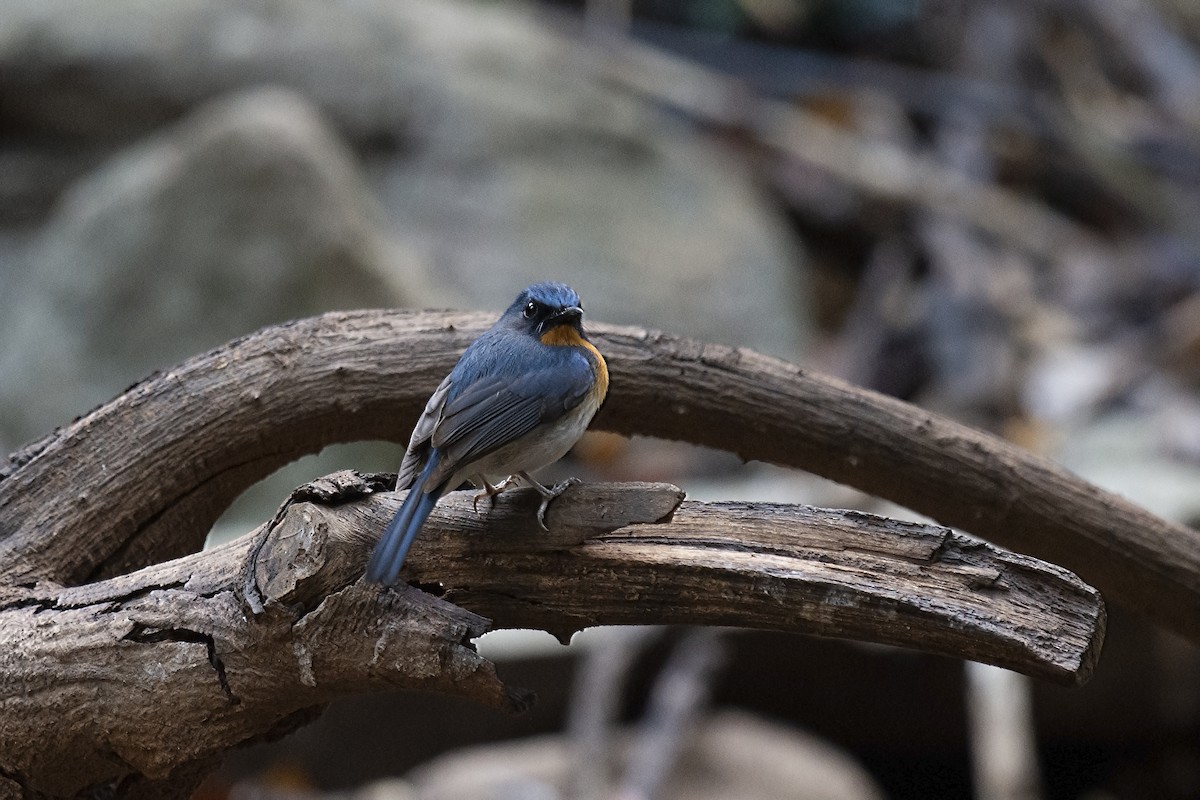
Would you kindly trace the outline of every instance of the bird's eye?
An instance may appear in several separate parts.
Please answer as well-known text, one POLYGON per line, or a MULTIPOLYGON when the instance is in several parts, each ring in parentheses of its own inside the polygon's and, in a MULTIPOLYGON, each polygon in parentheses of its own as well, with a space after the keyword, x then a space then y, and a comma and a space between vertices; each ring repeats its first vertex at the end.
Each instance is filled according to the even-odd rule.
POLYGON ((537 303, 531 300, 525 307, 523 311, 524 317, 528 319, 533 317, 536 313, 537 309, 537 303))

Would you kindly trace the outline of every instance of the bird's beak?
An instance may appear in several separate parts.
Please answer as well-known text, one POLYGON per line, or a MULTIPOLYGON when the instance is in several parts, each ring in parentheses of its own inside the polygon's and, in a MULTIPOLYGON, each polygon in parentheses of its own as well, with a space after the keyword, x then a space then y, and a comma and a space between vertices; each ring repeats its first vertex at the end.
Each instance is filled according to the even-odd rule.
POLYGON ((568 306, 559 309, 548 321, 547 327, 552 327, 566 323, 577 323, 581 320, 583 313, 583 309, 578 306, 568 306))

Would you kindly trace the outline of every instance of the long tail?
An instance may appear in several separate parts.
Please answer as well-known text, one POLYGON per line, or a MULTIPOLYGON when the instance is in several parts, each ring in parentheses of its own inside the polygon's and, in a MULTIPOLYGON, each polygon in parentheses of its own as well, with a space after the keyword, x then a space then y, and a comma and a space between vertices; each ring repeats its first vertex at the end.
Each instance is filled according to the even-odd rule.
POLYGON ((366 570, 366 580, 390 587, 395 584, 409 549, 442 494, 441 486, 426 493, 425 484, 437 461, 436 457, 431 457, 425 469, 413 484, 402 506, 386 529, 379 543, 373 551, 366 570))

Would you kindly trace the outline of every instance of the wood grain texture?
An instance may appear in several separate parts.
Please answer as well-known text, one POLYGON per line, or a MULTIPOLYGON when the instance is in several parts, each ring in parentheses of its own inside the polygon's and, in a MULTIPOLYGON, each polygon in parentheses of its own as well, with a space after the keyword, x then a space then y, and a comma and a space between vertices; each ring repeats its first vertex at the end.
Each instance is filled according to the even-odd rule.
MULTIPOLYGON (((345 553, 320 520, 304 512, 337 477, 310 492, 303 487, 270 523, 225 546, 80 587, 10 590, 0 607, 0 771, 28 796, 73 797, 101 787, 120 796, 185 796, 227 750, 249 742, 279 736, 308 721, 332 698, 354 692, 401 688, 452 693, 496 708, 523 709, 530 696, 505 687, 468 642, 490 628, 486 619, 413 588, 385 592, 359 582, 351 569, 335 584, 320 581, 322 564, 345 553)), ((340 483, 339 502, 391 485, 358 476, 340 483)), ((365 552, 361 543, 352 550, 360 574, 365 552)))
MULTIPOLYGON (((269 328, 145 380, 120 397, 12 457, 0 474, 0 581, 11 585, 46 580, 70 585, 120 573, 198 549, 212 521, 243 488, 282 464, 335 442, 379 438, 403 442, 424 401, 462 351, 493 317, 477 313, 366 311, 330 314, 269 328)), ((1110 599, 1200 642, 1200 535, 1087 483, 1050 461, 912 406, 755 353, 634 329, 592 324, 588 326, 611 366, 610 399, 593 424, 602 429, 680 439, 733 451, 745 458, 802 468, 870 492, 1007 547, 1065 566, 1096 586, 1110 599)))
POLYGON ((605 624, 676 623, 736 626, 856 638, 993 663, 1061 683, 1078 684, 1091 675, 1103 636, 1105 615, 1098 593, 1068 572, 934 526, 901 523, 860 513, 767 504, 682 502, 682 490, 665 484, 599 484, 572 487, 550 506, 550 536, 534 520, 540 497, 530 489, 503 494, 492 508, 476 512, 470 491, 451 493, 432 515, 406 566, 406 577, 443 597, 409 588, 384 590, 361 582, 363 563, 404 496, 388 491, 395 477, 342 472, 300 488, 269 523, 228 545, 80 587, 27 589, 0 602, 0 770, 30 791, 69 797, 96 785, 123 786, 132 778, 179 787, 231 747, 285 730, 340 694, 397 687, 452 693, 500 708, 522 708, 528 697, 501 684, 491 666, 466 643, 494 625, 548 629, 564 639, 582 627, 605 624), (46 748, 47 708, 54 708, 55 748, 46 748))
MULTIPOLYGON (((572 487, 551 506, 553 522, 581 532, 598 523, 593 509, 665 506, 672 498, 678 507, 654 524, 614 525, 622 520, 614 514, 578 543, 549 544, 532 517, 540 498, 532 491, 505 493, 485 515, 473 511, 470 492, 455 493, 441 503, 410 555, 405 574, 410 581, 438 586, 443 598, 492 619, 497 626, 545 629, 564 639, 584 627, 606 624, 679 624, 720 625, 807 633, 894 645, 990 663, 1065 684, 1078 685, 1091 676, 1103 637, 1106 613, 1098 592, 1068 571, 934 525, 907 523, 858 512, 769 503, 707 503, 684 501, 675 487, 639 484, 600 484, 572 487)), ((362 532, 379 531, 399 505, 390 494, 338 513, 345 523, 325 518, 332 533, 340 523, 362 532)))
MULTIPOLYGON (((499 707, 519 707, 527 698, 506 688, 466 643, 491 625, 540 627, 564 637, 584 625, 639 622, 734 625, 855 638, 985 661, 1064 683, 1081 683, 1093 669, 1104 631, 1104 606, 1096 592, 1068 571, 939 528, 795 506, 685 503, 675 486, 576 486, 550 507, 548 535, 531 522, 537 496, 515 491, 478 515, 465 495, 446 499, 411 554, 406 576, 429 591, 384 592, 358 583, 367 552, 399 502, 386 477, 337 474, 300 488, 269 524, 226 547, 195 555, 213 521, 241 490, 286 462, 335 442, 383 438, 403 443, 426 398, 491 315, 367 311, 327 315, 269 328, 149 377, 112 401, 11 456, 0 469, 0 787, 32 796, 70 796, 99 789, 146 797, 182 796, 229 746, 290 731, 339 694, 388 686, 455 693, 499 707)), ((611 399, 597 418, 598 428, 687 440, 823 474, 1081 572, 1114 598, 1200 641, 1196 535, 1084 483, 1049 462, 925 412, 753 353, 624 328, 594 325, 595 338, 610 363, 611 399)))

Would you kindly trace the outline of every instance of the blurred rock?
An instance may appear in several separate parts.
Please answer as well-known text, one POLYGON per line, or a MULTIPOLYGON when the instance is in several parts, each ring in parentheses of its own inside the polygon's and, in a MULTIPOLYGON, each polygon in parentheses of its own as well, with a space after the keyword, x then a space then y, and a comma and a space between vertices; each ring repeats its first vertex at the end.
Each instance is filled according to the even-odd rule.
MULTIPOLYGON (((826 742, 787 727, 771 724, 744 713, 723 712, 709 719, 685 748, 676 771, 663 790, 663 800, 786 800, 871 800, 884 797, 867 773, 847 755, 826 742)), ((562 784, 570 754, 560 737, 547 737, 459 751, 440 758, 411 774, 420 800, 490 800, 514 795, 502 793, 512 787, 554 786, 562 784)))
POLYGON ((268 324, 337 307, 380 306, 409 299, 379 276, 387 274, 383 262, 396 260, 377 229, 377 210, 349 155, 306 100, 286 91, 260 90, 213 102, 163 133, 119 155, 72 188, 26 253, 26 270, 17 273, 4 297, 5 311, 0 317, 0 376, 0 438, 9 449, 109 398, 124 386, 150 372, 268 324))
POLYGON ((593 318, 662 329, 794 358, 807 340, 808 324, 802 298, 800 249, 779 212, 754 185, 749 167, 688 126, 664 116, 640 98, 613 89, 603 81, 602 56, 504 7, 451 3, 406 2, 394 6, 411 34, 408 45, 421 54, 424 97, 435 110, 411 115, 407 156, 382 163, 373 171, 396 232, 435 265, 438 283, 459 303, 494 309, 503 307, 523 284, 554 277, 576 286, 593 318))
POLYGON ((335 119, 338 127, 353 138, 369 137, 397 130, 408 104, 401 102, 409 82, 396 80, 403 66, 389 59, 405 35, 395 24, 379 24, 386 2, 325 3, 320 0, 247 0, 235 4, 218 0, 104 0, 5 0, 0 18, 0 67, 5 89, 4 115, 12 129, 45 133, 54 138, 121 139, 144 133, 181 115, 195 105, 231 90, 267 82, 301 90, 335 119))
POLYGON ((1031 416, 1043 423, 1068 429, 1079 419, 1087 418, 1115 395, 1121 386, 1128 383, 1132 366, 1130 355, 1117 347, 1105 344, 1093 345, 1064 341, 1037 349, 1028 360, 1024 382, 1020 387, 1022 408, 1031 416))
MULTIPOLYGON (((1119 408, 1070 428, 1064 427, 1056 430, 1058 445, 1050 454, 1054 459, 1082 477, 1102 488, 1127 498, 1165 518, 1195 526, 1200 519, 1200 498, 1195 490, 1200 483, 1200 466, 1177 451, 1185 436, 1179 428, 1186 419, 1186 408, 1173 409, 1168 400, 1150 399, 1148 403, 1159 403, 1158 410, 1150 413, 1147 407, 1119 408)), ((1143 395, 1171 390, 1155 386, 1152 380, 1139 393, 1143 395)))
POLYGON ((225 90, 266 82, 290 87, 306 95, 358 147, 398 236, 434 265, 437 293, 421 298, 425 303, 500 309, 528 282, 554 277, 577 285, 593 318, 645 325, 794 357, 807 339, 800 283, 801 250, 780 213, 753 182, 748 166, 688 125, 605 82, 599 54, 543 25, 527 6, 440 0, 348 0, 343 3, 191 0, 163 4, 141 0, 9 0, 0 23, 0 75, 4 75, 5 117, 19 130, 57 137, 118 138, 136 135, 225 90))

